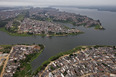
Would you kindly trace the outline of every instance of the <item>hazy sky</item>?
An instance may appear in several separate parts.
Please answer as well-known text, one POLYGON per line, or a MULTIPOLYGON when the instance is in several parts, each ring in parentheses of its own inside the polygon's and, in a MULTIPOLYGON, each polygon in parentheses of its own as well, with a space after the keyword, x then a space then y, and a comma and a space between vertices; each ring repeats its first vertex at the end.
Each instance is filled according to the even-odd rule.
POLYGON ((20 6, 20 5, 24 6, 31 5, 36 6, 40 6, 44 5, 42 6, 55 5, 86 5, 84 6, 88 5, 90 6, 93 5, 105 5, 109 6, 110 5, 114 5, 112 6, 116 5, 116 0, 0 0, 0 6, 20 6))

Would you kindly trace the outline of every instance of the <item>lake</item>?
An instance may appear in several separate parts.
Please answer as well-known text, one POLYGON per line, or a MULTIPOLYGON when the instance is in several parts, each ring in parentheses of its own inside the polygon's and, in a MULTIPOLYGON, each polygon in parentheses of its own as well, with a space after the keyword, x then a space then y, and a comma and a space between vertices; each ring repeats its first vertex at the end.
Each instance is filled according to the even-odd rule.
POLYGON ((92 28, 77 27, 73 26, 70 24, 64 24, 70 27, 74 27, 81 30, 82 31, 86 32, 83 34, 72 36, 56 37, 45 37, 35 36, 25 37, 15 36, 11 36, 4 32, 0 31, 0 44, 18 44, 16 43, 21 44, 23 43, 28 44, 34 44, 32 43, 39 44, 44 44, 45 46, 45 48, 42 54, 36 59, 32 62, 33 71, 35 69, 43 63, 41 62, 43 62, 52 56, 56 55, 57 53, 66 51, 71 49, 77 46, 82 45, 116 45, 116 34, 115 36, 116 32, 116 12, 102 11, 98 11, 94 9, 83 9, 62 7, 56 7, 61 10, 59 11, 64 11, 78 14, 85 15, 92 18, 97 20, 99 19, 101 21, 102 25, 106 30, 95 30, 92 28))

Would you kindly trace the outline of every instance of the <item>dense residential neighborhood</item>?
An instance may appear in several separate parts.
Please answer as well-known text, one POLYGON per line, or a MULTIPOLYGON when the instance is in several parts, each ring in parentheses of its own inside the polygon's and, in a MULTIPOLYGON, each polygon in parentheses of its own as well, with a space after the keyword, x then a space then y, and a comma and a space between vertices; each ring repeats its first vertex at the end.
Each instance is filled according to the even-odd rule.
MULTIPOLYGON (((29 45, 31 46, 27 45, 16 45, 15 47, 14 45, 10 51, 11 52, 5 55, 6 54, 0 54, 1 55, 0 58, 3 56, 6 56, 4 57, 5 59, 5 63, 4 61, 3 69, 1 71, 1 75, 0 76, 3 77, 1 76, 6 77, 13 77, 13 76, 16 72, 19 68, 20 69, 21 63, 20 64, 21 60, 25 60, 26 59, 28 55, 35 53, 37 53, 35 54, 39 53, 41 48, 39 47, 41 46, 35 45, 29 45)), ((21 69, 25 69, 23 68, 21 68, 21 69)), ((2 62, 1 60, 0 62, 2 62)))
POLYGON ((81 26, 82 25, 86 27, 92 27, 93 25, 93 27, 97 25, 100 25, 101 27, 101 24, 99 20, 93 20, 93 19, 86 16, 83 16, 79 14, 71 13, 60 11, 58 9, 48 8, 43 9, 38 8, 32 9, 29 10, 30 14, 29 12, 30 16, 31 17, 38 20, 45 20, 43 21, 48 20, 49 20, 57 22, 70 23, 76 26, 81 26))
POLYGON ((66 55, 50 63, 45 69, 45 70, 38 73, 38 77, 116 77, 116 49, 115 49, 112 47, 100 47, 96 48, 92 47, 92 48, 81 49, 81 51, 76 51, 78 52, 68 55, 66 55))
MULTIPOLYGON (((27 18, 25 18, 19 27, 18 32, 19 33, 23 33, 38 34, 49 34, 47 35, 54 34, 58 34, 62 33, 63 34, 76 33, 81 32, 77 29, 69 29, 66 27, 60 24, 48 22, 49 21, 40 21, 34 20, 27 18)), ((7 25, 11 25, 12 27, 12 22, 8 22, 10 23, 7 25)))
POLYGON ((23 10, 16 10, 12 11, 0 11, 0 20, 4 20, 14 18, 19 15, 22 11, 23 10))
POLYGON ((0 77, 116 77, 116 21, 116 0, 0 0, 0 77))
MULTIPOLYGON (((80 43, 79 43, 77 36, 75 39, 69 37, 69 39, 67 39, 66 44, 62 44, 61 47, 60 44, 56 45, 54 44, 61 41, 56 41, 53 45, 49 44, 53 47, 50 47, 46 44, 52 43, 49 40, 44 42, 42 38, 42 41, 37 38, 37 42, 36 40, 33 41, 29 39, 30 43, 21 45, 19 41, 23 38, 18 39, 19 44, 15 45, 0 45, 0 77, 116 77, 116 46, 97 46, 99 45, 91 46, 80 46, 66 52, 63 52, 56 54, 56 51, 60 52, 57 48, 59 47, 64 48, 63 51, 67 46, 66 50, 67 49, 71 48, 67 44, 72 45, 71 47, 77 45, 84 44, 80 43), (45 49, 47 50, 49 54, 41 54, 44 49, 44 45, 41 44, 35 45, 38 41, 43 44, 43 41, 45 45, 49 47, 45 49), (36 61, 34 65, 34 70, 33 68, 33 64, 30 63, 34 63, 31 61, 33 61, 42 56, 44 57, 41 58, 40 64, 36 61), (76 42, 73 46, 72 43, 72 42, 76 42), (33 43, 33 45, 28 45, 31 43, 33 43), (55 53, 52 55, 51 51, 55 53), (69 44, 70 39, 72 39, 70 43, 69 44), (50 48, 53 48, 53 50, 49 49, 50 48)), ((104 30, 101 23, 100 24, 100 20, 95 20, 86 16, 80 15, 81 14, 70 13, 63 11, 58 10, 60 9, 48 8, 32 8, 34 7, 29 8, 20 10, 6 10, 0 11, 0 30, 12 35, 15 36, 31 36, 33 35, 35 37, 36 35, 45 36, 60 36, 75 35, 79 34, 83 32, 78 29, 80 25, 81 26, 89 28, 92 27, 99 30, 104 30)), ((84 39, 80 38, 78 38, 82 40, 83 43, 87 41, 85 36, 84 39)), ((28 40, 25 41, 25 37, 24 37, 22 42, 27 43, 28 40)), ((11 38, 10 37, 11 42, 15 39, 11 38)), ((2 36, 4 39, 4 32, 2 36)), ((90 35, 86 35, 87 37, 90 35)))
MULTIPOLYGON (((45 68, 44 70, 40 70, 37 74, 37 75, 29 73, 30 74, 26 76, 35 77, 97 77, 116 77, 116 47, 114 46, 82 46, 79 50, 74 52, 74 53, 64 55, 55 60, 50 62, 45 68)), ((23 61, 23 59, 25 63, 29 64, 28 59, 29 59, 28 55, 35 53, 37 53, 32 56, 36 56, 36 54, 40 52, 41 48, 40 46, 36 45, 16 45, 11 48, 11 49, 9 53, 0 53, 0 69, 1 77, 13 77, 14 75, 17 76, 16 77, 20 75, 15 75, 16 72, 18 73, 19 72, 28 68, 24 67, 24 64, 22 68, 22 64, 21 64, 23 61), (26 62, 25 60, 26 58, 26 62)), ((28 69, 26 73, 27 73, 31 71, 31 69, 29 70, 28 69)), ((5 48, 0 46, 0 50, 5 48)), ((12 47, 11 46, 8 46, 4 49, 8 48, 12 47)), ((24 76, 26 75, 25 73, 24 76)), ((76 49, 75 47, 74 49, 76 49)), ((31 55, 30 57, 32 57, 31 55)), ((27 64, 26 66, 28 66, 27 64)))
POLYGON ((93 27, 95 27, 95 29, 103 29, 99 20, 94 20, 86 16, 84 16, 77 14, 72 13, 62 12, 57 9, 49 8, 31 8, 27 10, 24 11, 22 10, 21 9, 19 13, 12 11, 10 15, 7 15, 3 18, 6 19, 6 17, 10 18, 12 17, 13 19, 9 21, 8 22, 5 26, 6 30, 12 33, 24 34, 24 33, 31 34, 35 34, 51 36, 60 35, 64 36, 65 35, 78 34, 83 32, 79 30, 74 28, 73 29, 66 26, 67 25, 60 24, 62 23, 66 23, 73 24, 75 26, 93 27), (14 15, 14 19, 13 17, 14 15))

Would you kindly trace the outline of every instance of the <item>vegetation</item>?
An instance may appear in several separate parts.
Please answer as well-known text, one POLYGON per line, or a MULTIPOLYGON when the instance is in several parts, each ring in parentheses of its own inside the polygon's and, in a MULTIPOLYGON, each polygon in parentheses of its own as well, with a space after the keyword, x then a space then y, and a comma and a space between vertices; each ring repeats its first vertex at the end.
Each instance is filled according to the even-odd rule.
POLYGON ((23 21, 24 20, 24 16, 25 15, 21 14, 17 16, 16 19, 16 20, 23 21))
MULTIPOLYGON (((44 34, 38 34, 26 33, 17 33, 17 27, 13 26, 15 27, 13 27, 10 29, 6 30, 6 28, 4 27, 0 28, 0 30, 6 32, 10 35, 15 36, 29 36, 36 35, 43 36, 47 36, 47 35, 43 33, 44 34)), ((55 33, 49 33, 48 36, 63 36, 72 35, 76 35, 84 33, 85 32, 80 32, 76 33, 68 33, 70 34, 63 33, 59 33, 53 34, 55 33)))
POLYGON ((116 46, 113 46, 113 49, 116 50, 116 46))
POLYGON ((52 65, 50 68, 52 71, 55 70, 55 69, 52 65))
POLYGON ((17 70, 15 74, 14 73, 13 77, 32 77, 32 71, 31 62, 39 56, 42 52, 44 48, 44 46, 40 44, 39 47, 40 45, 41 49, 39 53, 37 53, 39 52, 28 55, 26 55, 26 59, 24 60, 22 60, 20 61, 21 65, 18 69, 17 67, 17 70))
POLYGON ((114 53, 114 56, 116 56, 116 53, 114 53))
POLYGON ((104 63, 102 63, 106 68, 108 65, 104 63))
POLYGON ((8 22, 9 21, 13 19, 11 18, 4 20, 0 20, 0 28, 5 27, 5 26, 8 22))
MULTIPOLYGON (((17 67, 17 70, 15 74, 14 73, 14 77, 23 77, 27 76, 28 77, 32 77, 32 71, 31 62, 37 58, 42 52, 44 50, 44 46, 42 44, 38 44, 38 47, 39 45, 41 49, 39 50, 41 51, 28 55, 26 55, 26 59, 24 60, 22 60, 20 61, 21 65, 18 69, 17 67)), ((14 45, 0 45, 0 49, 1 47, 0 52, 6 53, 9 53, 11 49, 11 47, 14 45)), ((2 70, 3 66, 1 66, 0 68, 0 72, 2 70)), ((30 45, 28 44, 23 44, 24 45, 30 45)), ((19 44, 19 45, 23 45, 21 44, 19 44)))
POLYGON ((22 22, 23 21, 25 17, 29 17, 29 11, 23 11, 22 13, 17 16, 14 20, 17 20, 22 22))
POLYGON ((33 75, 37 75, 37 73, 45 69, 45 68, 50 62, 55 60, 59 58, 64 55, 70 54, 78 51, 82 49, 82 46, 78 46, 78 47, 73 49, 66 52, 62 52, 54 56, 53 56, 46 61, 42 63, 42 64, 33 74, 33 75))
POLYGON ((49 33, 49 36, 61 36, 74 35, 83 34, 85 32, 80 32, 76 33, 59 33, 53 34, 55 33, 49 33))
POLYGON ((1 19, 0 24, 0 28, 5 26, 8 22, 6 21, 2 21, 1 19))
POLYGON ((18 27, 20 24, 18 21, 14 21, 12 25, 13 26, 14 26, 18 27))
POLYGON ((104 29, 102 26, 98 25, 96 25, 94 29, 104 29))
POLYGON ((52 20, 55 22, 67 23, 71 23, 73 21, 65 20, 52 20))
POLYGON ((71 29, 69 27, 65 26, 63 26, 67 29, 71 29))
POLYGON ((8 31, 8 32, 12 33, 16 33, 18 29, 18 27, 17 26, 13 26, 13 27, 7 29, 8 31))
MULTIPOLYGON (((33 15, 31 19, 33 19, 41 21, 50 21, 51 23, 51 21, 55 22, 68 23, 72 23, 70 24, 76 25, 76 22, 75 22, 71 19, 70 18, 66 20, 55 20, 54 17, 50 16, 52 17, 42 17, 34 15, 33 15)), ((81 20, 80 19, 80 21, 81 21, 81 20)))
MULTIPOLYGON (((14 35, 18 35, 18 33, 16 33, 18 30, 18 26, 20 25, 20 21, 21 23, 24 19, 24 18, 29 16, 29 15, 28 11, 23 11, 22 13, 17 16, 17 17, 13 19, 13 22, 12 27, 10 27, 7 29, 9 34, 14 35)), ((2 27, 4 28, 6 24, 3 26, 2 27)), ((23 35, 25 35, 24 33, 23 35)), ((4 31, 5 31, 5 30, 4 29, 4 31)))
POLYGON ((34 15, 33 15, 31 19, 42 21, 47 21, 50 20, 46 17, 42 17, 34 15))
POLYGON ((1 67, 0 65, 0 75, 1 73, 3 68, 3 64, 1 67))
POLYGON ((0 75, 1 73, 3 68, 3 64, 1 67, 0 65, 0 75))
POLYGON ((0 30, 6 32, 10 35, 15 36, 33 36, 31 34, 25 33, 18 33, 14 31, 16 31, 16 27, 13 27, 11 30, 11 32, 5 29, 5 27, 1 27, 3 28, 0 28, 0 30))
MULTIPOLYGON (((96 45, 92 47, 95 47, 93 48, 105 47, 111 47, 113 46, 101 45, 96 45)), ((91 47, 90 45, 89 48, 91 47)))
MULTIPOLYGON (((75 26, 85 26, 87 23, 78 24, 71 19, 63 20, 54 20, 52 16, 50 19, 50 20, 55 22, 68 23, 69 23, 75 26)), ((89 26, 91 27, 95 27, 93 28, 103 30, 105 29, 100 25, 93 24, 93 25, 89 26)), ((80 19, 79 17, 78 21, 81 22, 85 19, 80 19)), ((98 22, 100 22, 99 19, 98 22)), ((94 19, 89 19, 92 20, 94 19)))
MULTIPOLYGON (((48 60, 42 63, 42 65, 40 67, 38 67, 38 69, 33 73, 33 75, 37 75, 38 72, 42 72, 50 62, 51 63, 53 61, 57 60, 58 58, 60 58, 61 56, 68 55, 71 57, 72 55, 75 55, 75 54, 72 54, 82 49, 86 49, 86 48, 98 48, 98 47, 113 47, 113 46, 106 46, 106 45, 102 45, 100 46, 100 45, 93 45, 93 46, 79 46, 71 50, 67 51, 67 52, 62 52, 56 55, 49 58, 48 60), (70 54, 70 55, 69 54, 70 54)), ((51 67, 53 71, 54 69, 53 67, 51 67)))
POLYGON ((12 45, 0 45, 2 48, 1 50, 0 48, 0 52, 7 53, 9 53, 12 47, 12 45))
POLYGON ((66 71, 62 74, 64 74, 64 76, 68 73, 66 71))

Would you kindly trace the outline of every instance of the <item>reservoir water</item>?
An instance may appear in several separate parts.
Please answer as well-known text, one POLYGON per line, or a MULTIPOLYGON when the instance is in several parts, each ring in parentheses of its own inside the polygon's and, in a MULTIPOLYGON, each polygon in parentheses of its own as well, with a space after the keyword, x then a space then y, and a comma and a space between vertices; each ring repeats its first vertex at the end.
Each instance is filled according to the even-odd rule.
MULTIPOLYGON (((94 9, 83 9, 62 7, 56 7, 61 10, 59 11, 64 11, 78 14, 85 15, 92 18, 97 20, 98 18, 101 21, 102 25, 106 30, 95 30, 92 28, 76 27, 75 28, 81 29, 79 30, 86 32, 83 34, 72 36, 56 37, 45 37, 35 36, 25 37, 15 36, 11 36, 4 32, 0 31, 0 44, 23 44, 21 43, 31 44, 35 43, 36 44, 44 44, 45 46, 45 48, 41 55, 36 59, 32 62, 33 71, 35 69, 43 63, 41 62, 43 62, 52 56, 56 55, 57 53, 66 51, 71 49, 77 46, 82 45, 116 45, 116 34, 115 36, 116 32, 116 12, 102 11, 98 11, 94 9)), ((70 27, 75 27, 69 24, 64 24, 70 27)))

